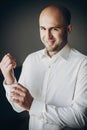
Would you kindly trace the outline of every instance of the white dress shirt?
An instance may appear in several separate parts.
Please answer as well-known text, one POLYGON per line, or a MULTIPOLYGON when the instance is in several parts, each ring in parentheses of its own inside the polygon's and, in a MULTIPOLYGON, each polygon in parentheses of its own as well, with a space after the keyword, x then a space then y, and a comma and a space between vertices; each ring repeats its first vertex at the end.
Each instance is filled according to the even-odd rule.
MULTIPOLYGON (((23 64, 22 71, 18 82, 27 88, 30 92, 34 99, 29 112, 30 115, 29 130, 60 130, 67 127, 74 128, 80 128, 84 126, 86 121, 87 107, 87 57, 76 50, 71 48, 67 43, 62 50, 55 55, 50 58, 50 57, 46 55, 45 50, 45 49, 35 52, 29 55, 28 55, 23 64)), ((11 102, 10 99, 10 90, 11 86, 8 86, 4 84, 6 91, 6 95, 9 101, 13 107, 17 112, 20 112, 25 110, 16 104, 11 102)))

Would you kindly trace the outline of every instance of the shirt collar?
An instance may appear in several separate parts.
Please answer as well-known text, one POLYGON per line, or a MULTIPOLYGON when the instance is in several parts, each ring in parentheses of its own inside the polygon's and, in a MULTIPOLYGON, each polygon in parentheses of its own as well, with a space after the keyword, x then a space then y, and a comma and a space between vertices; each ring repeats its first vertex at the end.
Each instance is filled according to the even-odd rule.
MULTIPOLYGON (((53 57, 57 57, 60 56, 65 59, 67 60, 68 57, 70 52, 71 48, 68 43, 58 52, 58 53, 53 56, 53 57)), ((48 57, 47 52, 46 54, 46 49, 47 48, 43 49, 41 56, 41 58, 48 57)))
POLYGON ((58 54, 62 57, 62 58, 67 59, 70 53, 71 49, 72 48, 68 45, 70 44, 66 44, 59 52, 58 54))

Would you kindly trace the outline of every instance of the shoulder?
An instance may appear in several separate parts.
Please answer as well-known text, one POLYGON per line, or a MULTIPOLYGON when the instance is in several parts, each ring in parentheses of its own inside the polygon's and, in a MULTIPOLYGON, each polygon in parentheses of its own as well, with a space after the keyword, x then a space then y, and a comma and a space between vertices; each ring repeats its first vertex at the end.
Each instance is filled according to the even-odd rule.
POLYGON ((40 59, 43 54, 44 49, 40 49, 42 50, 39 50, 35 52, 29 54, 25 59, 23 64, 24 64, 28 62, 28 63, 31 62, 35 61, 40 59))
POLYGON ((73 48, 71 48, 70 55, 70 57, 74 60, 81 61, 85 61, 83 60, 87 61, 87 56, 82 53, 79 51, 73 48))

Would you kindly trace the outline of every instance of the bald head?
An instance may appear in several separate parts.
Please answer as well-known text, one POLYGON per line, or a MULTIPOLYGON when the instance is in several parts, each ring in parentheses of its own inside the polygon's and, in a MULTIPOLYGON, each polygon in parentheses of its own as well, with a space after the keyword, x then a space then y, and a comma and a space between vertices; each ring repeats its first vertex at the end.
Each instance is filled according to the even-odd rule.
POLYGON ((63 22, 67 25, 69 25, 71 21, 71 16, 70 11, 66 8, 62 6, 49 6, 44 9, 42 11, 40 15, 40 19, 41 18, 44 16, 50 17, 53 16, 57 19, 56 20, 64 21, 63 22))
POLYGON ((70 23, 71 16, 69 11, 65 7, 59 6, 49 6, 44 9, 42 11, 39 18, 40 34, 41 40, 42 42, 45 46, 49 55, 52 56, 60 51, 65 45, 68 41, 68 36, 72 30, 72 27, 70 23))

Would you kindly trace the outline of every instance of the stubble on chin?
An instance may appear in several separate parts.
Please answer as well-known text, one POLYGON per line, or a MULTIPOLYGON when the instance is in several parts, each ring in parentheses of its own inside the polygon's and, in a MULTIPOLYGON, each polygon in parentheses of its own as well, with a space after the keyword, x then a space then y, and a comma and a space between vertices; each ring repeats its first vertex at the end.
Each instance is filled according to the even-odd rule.
POLYGON ((64 43, 60 43, 58 44, 53 47, 46 47, 46 50, 49 52, 57 52, 61 50, 65 44, 64 43))

